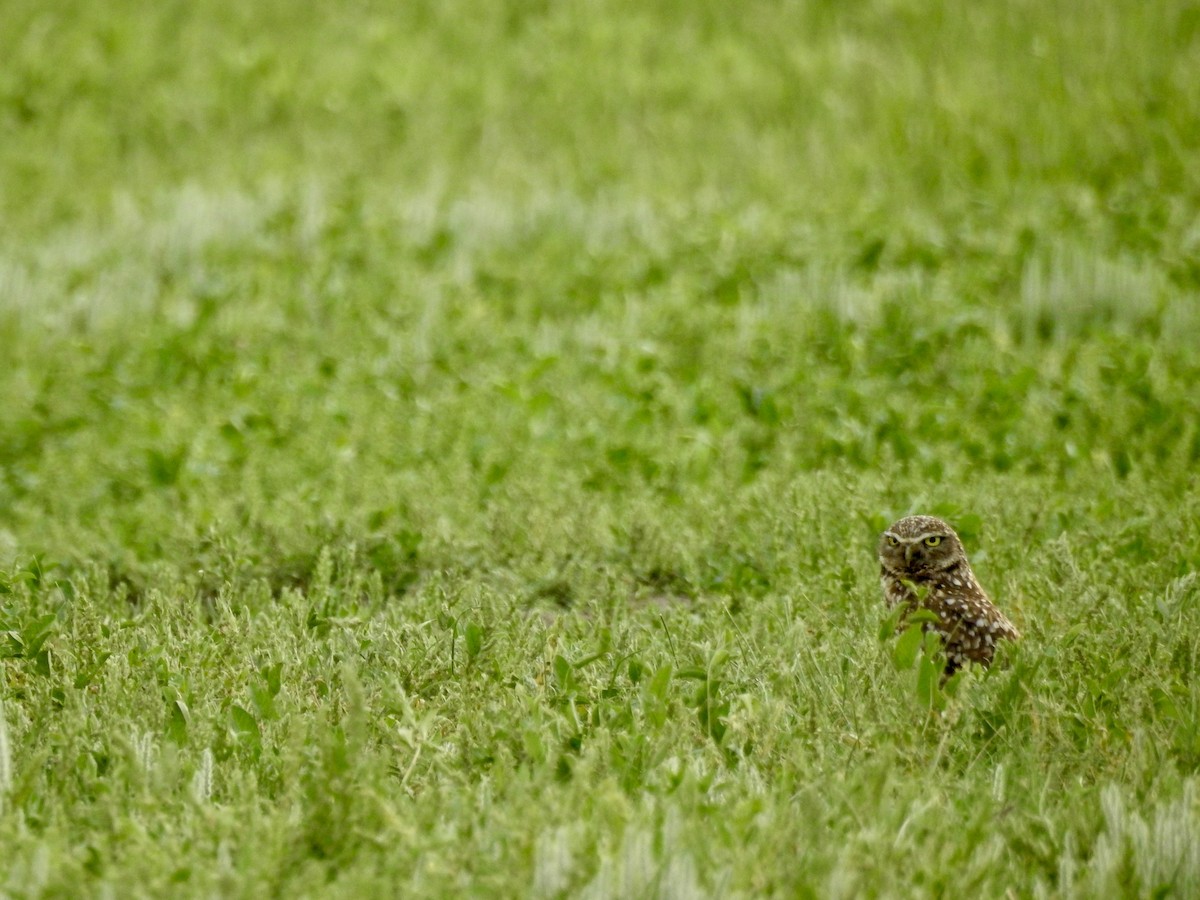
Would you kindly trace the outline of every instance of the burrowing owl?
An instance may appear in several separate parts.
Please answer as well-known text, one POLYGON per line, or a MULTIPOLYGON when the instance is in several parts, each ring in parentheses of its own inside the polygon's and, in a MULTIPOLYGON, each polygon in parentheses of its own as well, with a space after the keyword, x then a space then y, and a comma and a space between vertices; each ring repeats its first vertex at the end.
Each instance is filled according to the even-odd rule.
POLYGON ((889 609, 903 603, 910 611, 920 606, 933 612, 939 619, 924 626, 935 629, 941 636, 947 659, 945 674, 949 675, 973 660, 986 667, 992 663, 997 639, 1018 640, 1019 632, 1004 614, 996 608, 976 580, 958 535, 946 522, 932 516, 909 516, 894 523, 883 533, 879 547, 882 588, 889 609), (918 600, 918 591, 924 594, 924 600, 918 600))

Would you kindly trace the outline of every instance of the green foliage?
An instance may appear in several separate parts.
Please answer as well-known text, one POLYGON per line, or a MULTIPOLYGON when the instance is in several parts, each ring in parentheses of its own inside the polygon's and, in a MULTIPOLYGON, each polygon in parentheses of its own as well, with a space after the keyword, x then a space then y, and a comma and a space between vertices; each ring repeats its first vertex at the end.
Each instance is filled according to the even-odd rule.
POLYGON ((395 896, 955 896, 1195 896, 1200 890, 1200 512, 1193 501, 1200 458, 1200 314, 1198 306, 1200 15, 1174 3, 558 3, 149 4, 11 1, 0 44, 0 894, 395 896), (1026 634, 992 666, 946 680, 936 637, 882 609, 873 550, 884 525, 917 510, 953 520, 985 585, 1026 634))

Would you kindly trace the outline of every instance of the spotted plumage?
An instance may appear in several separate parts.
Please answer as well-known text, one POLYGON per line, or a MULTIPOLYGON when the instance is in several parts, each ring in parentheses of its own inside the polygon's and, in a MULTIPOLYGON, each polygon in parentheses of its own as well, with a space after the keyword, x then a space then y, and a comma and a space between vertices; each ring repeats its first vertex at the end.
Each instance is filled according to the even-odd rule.
POLYGON ((941 636, 947 659, 945 674, 949 676, 969 662, 976 662, 986 667, 991 665, 998 639, 1017 640, 1021 635, 1012 623, 991 601, 976 580, 958 535, 946 522, 932 516, 909 516, 896 522, 883 533, 879 546, 882 584, 885 600, 890 609, 903 603, 907 612, 922 607, 933 612, 938 620, 925 625, 926 631, 933 627, 941 636), (924 599, 919 601, 917 590, 924 594, 924 599))

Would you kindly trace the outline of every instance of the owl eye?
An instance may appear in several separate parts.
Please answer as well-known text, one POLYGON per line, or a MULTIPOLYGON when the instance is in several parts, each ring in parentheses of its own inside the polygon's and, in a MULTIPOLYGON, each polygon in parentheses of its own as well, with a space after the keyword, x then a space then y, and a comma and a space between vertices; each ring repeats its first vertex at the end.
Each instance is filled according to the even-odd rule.
POLYGON ((941 536, 934 535, 925 538, 924 543, 930 547, 936 547, 943 541, 941 536))
POLYGON ((889 545, 894 546, 898 546, 900 542, 898 538, 888 534, 887 539, 889 545))

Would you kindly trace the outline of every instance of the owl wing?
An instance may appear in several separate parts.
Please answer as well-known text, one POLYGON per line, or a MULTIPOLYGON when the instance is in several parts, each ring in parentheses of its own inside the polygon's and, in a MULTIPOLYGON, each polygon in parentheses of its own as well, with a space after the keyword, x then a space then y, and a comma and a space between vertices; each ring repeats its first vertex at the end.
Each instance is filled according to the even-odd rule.
POLYGON ((989 666, 994 655, 996 643, 999 639, 1016 640, 1021 635, 1008 618, 980 591, 955 591, 935 590, 928 601, 930 608, 938 615, 939 621, 937 628, 942 637, 949 664, 960 667, 970 660, 989 666))

